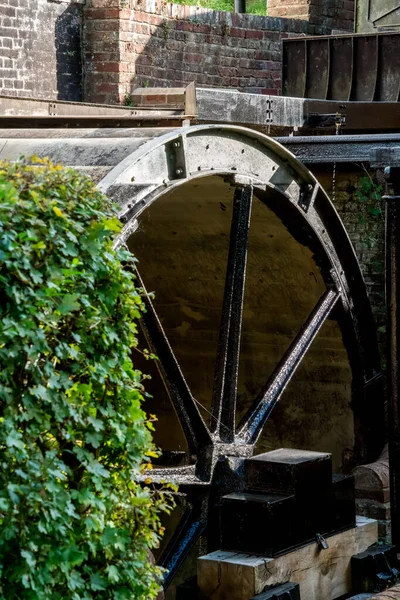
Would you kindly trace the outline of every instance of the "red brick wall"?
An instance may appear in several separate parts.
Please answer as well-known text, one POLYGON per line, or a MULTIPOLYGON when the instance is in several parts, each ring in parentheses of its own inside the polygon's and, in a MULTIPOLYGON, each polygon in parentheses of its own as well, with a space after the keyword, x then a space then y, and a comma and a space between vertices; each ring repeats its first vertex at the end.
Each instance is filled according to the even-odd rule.
POLYGON ((355 15, 355 0, 267 0, 268 14, 274 17, 278 17, 302 19, 308 20, 311 26, 310 33, 315 34, 328 34, 333 29, 349 31, 354 31, 355 15))
POLYGON ((304 21, 222 12, 180 5, 165 4, 158 0, 138 0, 128 8, 118 8, 118 0, 91 0, 85 11, 85 101, 120 102, 134 88, 144 86, 184 86, 193 81, 202 86, 238 88, 243 91, 270 94, 279 94, 281 89, 281 39, 290 35, 300 35, 308 32, 308 23, 304 21))
POLYGON ((59 3, 46 0, 0 0, 0 93, 5 94, 76 100, 82 99, 82 69, 84 73, 85 99, 102 102, 120 102, 131 89, 143 85, 180 86, 194 80, 201 86, 231 87, 246 91, 275 94, 280 92, 281 43, 282 37, 306 33, 329 33, 331 27, 351 29, 355 0, 268 0, 270 17, 240 15, 167 3, 163 0, 87 0, 84 17, 84 66, 81 62, 81 35, 83 0, 70 0, 59 3), (287 17, 303 17, 302 21, 287 17))

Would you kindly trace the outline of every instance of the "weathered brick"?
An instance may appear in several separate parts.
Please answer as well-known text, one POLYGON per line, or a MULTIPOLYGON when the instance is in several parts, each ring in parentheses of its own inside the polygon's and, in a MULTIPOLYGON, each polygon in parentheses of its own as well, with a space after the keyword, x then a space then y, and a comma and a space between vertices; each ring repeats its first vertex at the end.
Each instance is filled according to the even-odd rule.
POLYGON ((268 0, 268 14, 274 17, 284 17, 285 20, 290 18, 309 21, 307 22, 318 27, 316 34, 322 34, 331 33, 331 29, 341 29, 353 31, 354 27, 354 0, 283 0, 268 0))
POLYGON ((15 17, 16 15, 16 10, 14 7, 10 6, 5 6, 1 7, 1 15, 4 16, 11 17, 15 17))
MULTIPOLYGON (((195 7, 168 4, 163 6, 162 0, 141 0, 140 4, 130 1, 123 15, 119 12, 116 20, 117 4, 111 0, 91 0, 85 14, 87 21, 85 31, 87 50, 85 55, 87 72, 102 77, 104 66, 95 64, 116 62, 118 53, 120 62, 124 61, 124 67, 117 72, 115 65, 110 73, 120 78, 121 85, 127 83, 129 75, 136 75, 135 85, 138 85, 138 77, 146 78, 150 85, 171 85, 171 81, 197 81, 204 85, 225 86, 240 86, 244 88, 261 89, 264 84, 274 93, 279 92, 281 66, 280 62, 282 34, 307 33, 307 23, 288 19, 279 19, 254 15, 213 12, 195 7), (239 60, 252 61, 239 67, 239 60), (117 46, 113 47, 111 43, 111 33, 117 46), (248 68, 247 74, 239 71, 248 68), (131 47, 126 46, 125 42, 131 42, 131 47)), ((95 99, 95 86, 86 86, 86 99, 95 99)), ((291 5, 303 4, 303 0, 291 0, 291 5)))
POLYGON ((46 0, 0 0, 1 25, 0 30, 0 54, 6 58, 2 66, 8 70, 8 75, 0 80, 0 91, 13 89, 15 94, 51 98, 56 97, 67 100, 81 100, 82 71, 80 46, 81 42, 82 14, 83 10, 81 5, 71 5, 51 3, 46 0))
POLYGON ((235 27, 231 27, 229 31, 229 36, 236 37, 244 38, 246 34, 246 30, 244 29, 240 29, 235 27))
MULTIPOLYGON (((151 85, 170 85, 172 81, 186 82, 192 80, 215 86, 228 86, 279 93, 281 65, 280 60, 282 37, 305 33, 316 27, 331 26, 339 19, 341 24, 354 16, 354 0, 310 0, 309 9, 307 0, 269 0, 270 15, 280 8, 286 17, 307 15, 310 24, 290 18, 283 19, 253 15, 216 12, 180 5, 163 5, 162 0, 142 0, 140 5, 133 0, 129 0, 126 7, 121 8, 118 0, 88 0, 84 13, 84 53, 86 76, 85 100, 116 100, 131 83, 135 75, 148 79, 151 85), (332 11, 340 5, 337 14, 332 11)), ((72 23, 66 22, 66 6, 50 3, 45 0, 0 0, 0 15, 2 16, 0 54, 12 62, 2 63, 2 68, 25 73, 23 78, 42 94, 53 95, 59 84, 71 90, 71 73, 79 73, 79 68, 71 68, 73 60, 80 60, 79 43, 70 43, 70 25, 76 32, 81 24, 82 8, 78 4, 72 23), (41 24, 39 28, 23 25, 22 17, 28 12, 41 24), (57 53, 43 32, 50 36, 58 25, 57 53), (30 74, 26 63, 22 64, 20 58, 29 54, 33 60, 30 74), (37 77, 38 72, 48 72, 50 64, 54 72, 51 77, 37 77)))

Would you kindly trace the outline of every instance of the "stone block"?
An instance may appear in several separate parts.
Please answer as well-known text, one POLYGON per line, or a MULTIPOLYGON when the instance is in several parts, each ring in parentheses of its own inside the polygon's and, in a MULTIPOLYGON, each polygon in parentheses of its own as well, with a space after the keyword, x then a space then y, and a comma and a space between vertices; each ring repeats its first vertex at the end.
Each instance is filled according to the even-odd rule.
POLYGON ((380 592, 392 586, 398 582, 400 574, 398 568, 397 556, 395 546, 381 545, 376 545, 354 556, 351 561, 352 585, 353 591, 362 593, 369 592, 380 592))
POLYGON ((286 496, 269 494, 241 493, 235 493, 223 497, 221 503, 221 545, 223 549, 262 555, 272 557, 298 542, 299 537, 295 520, 295 501, 293 496, 286 496))
POLYGON ((331 454, 284 448, 276 450, 259 455, 247 460, 245 464, 246 488, 250 490, 256 490, 281 494, 293 494, 297 497, 308 495, 310 491, 331 485, 332 476, 332 459, 331 454))
POLYGON ((356 518, 354 490, 354 478, 349 476, 334 474, 330 485, 322 487, 303 497, 300 497, 296 504, 297 512, 297 519, 300 531, 299 533, 301 541, 314 540, 317 533, 321 534, 325 537, 335 532, 344 530, 355 526, 356 518))
POLYGON ((350 564, 352 556, 365 550, 378 541, 378 525, 376 521, 359 517, 355 528, 327 537, 329 548, 322 551, 317 543, 310 544, 276 558, 270 558, 235 552, 218 551, 198 558, 198 586, 206 597, 215 600, 247 600, 264 592, 267 586, 277 585, 285 581, 299 584, 302 600, 334 600, 351 592, 351 579, 350 564))

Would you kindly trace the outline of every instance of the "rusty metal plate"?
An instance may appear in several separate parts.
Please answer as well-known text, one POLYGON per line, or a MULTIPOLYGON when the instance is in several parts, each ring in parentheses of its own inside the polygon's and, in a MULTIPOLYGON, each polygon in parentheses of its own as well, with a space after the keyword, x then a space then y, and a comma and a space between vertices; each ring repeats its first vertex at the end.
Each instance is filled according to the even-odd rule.
POLYGON ((369 102, 376 101, 395 102, 399 101, 400 85, 400 33, 391 32, 362 35, 323 36, 302 38, 290 38, 283 41, 283 95, 287 96, 344 101, 351 100, 369 102))
POLYGON ((342 105, 337 102, 329 102, 309 99, 311 100, 305 100, 304 111, 305 123, 308 124, 312 115, 343 113, 346 117, 345 131, 357 131, 362 132, 374 130, 378 132, 387 131, 395 131, 399 129, 400 125, 400 103, 396 102, 387 103, 361 102, 349 102, 342 105))
POLYGON ((398 44, 398 35, 393 35, 382 36, 379 40, 379 68, 377 72, 377 86, 375 99, 381 101, 395 101, 399 99, 400 85, 400 80, 399 76, 400 70, 400 54, 398 44))
POLYGON ((353 37, 339 37, 330 39, 331 48, 330 57, 330 87, 328 97, 333 100, 349 100, 352 86, 353 70, 353 37))
POLYGON ((307 69, 306 56, 307 51, 305 40, 296 40, 296 42, 292 44, 284 46, 285 51, 283 55, 283 95, 290 97, 299 98, 305 97, 306 83, 306 73, 307 69))
POLYGON ((357 0, 356 7, 356 30, 358 33, 378 31, 388 28, 392 28, 400 29, 400 0, 357 0))
POLYGON ((353 80, 353 88, 351 96, 351 100, 364 101, 373 101, 374 99, 377 78, 378 56, 378 42, 376 36, 364 36, 360 37, 354 37, 353 41, 354 45, 354 54, 353 63, 356 76, 353 80))
POLYGON ((319 40, 314 40, 307 50, 307 67, 306 82, 307 98, 323 99, 327 98, 329 80, 330 60, 330 40, 327 38, 319 40))

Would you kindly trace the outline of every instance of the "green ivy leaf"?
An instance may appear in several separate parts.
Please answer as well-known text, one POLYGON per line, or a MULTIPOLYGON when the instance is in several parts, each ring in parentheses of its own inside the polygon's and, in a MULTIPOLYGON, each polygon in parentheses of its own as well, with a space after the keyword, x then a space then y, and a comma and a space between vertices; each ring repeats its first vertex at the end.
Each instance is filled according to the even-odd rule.
POLYGON ((106 580, 98 573, 94 573, 90 578, 90 586, 93 591, 102 591, 106 589, 106 584, 107 586, 106 580))
POLYGON ((135 261, 126 250, 114 251, 112 237, 121 230, 116 211, 85 175, 52 164, 46 159, 35 157, 28 161, 0 162, 0 247, 2 299, 0 306, 0 437, 1 459, 0 480, 0 598, 6 600, 152 600, 157 596, 161 570, 149 563, 148 550, 159 545, 161 512, 171 510, 173 489, 167 486, 155 491, 136 483, 143 464, 156 452, 151 439, 151 425, 141 407, 143 399, 143 376, 132 363, 132 350, 137 344, 138 320, 143 309, 141 291, 136 288, 133 274, 121 266, 135 261))
POLYGON ((8 435, 6 438, 6 444, 7 446, 22 449, 24 448, 24 443, 22 438, 22 434, 18 431, 14 430, 12 430, 8 435))
POLYGON ((34 569, 36 565, 36 560, 32 552, 25 550, 21 550, 21 555, 26 561, 28 565, 31 569, 34 569))
POLYGON ((73 311, 79 310, 81 306, 78 300, 79 295, 75 293, 76 294, 67 294, 63 297, 60 305, 59 305, 58 309, 61 314, 66 314, 73 311))
POLYGON ((86 554, 78 549, 76 546, 71 546, 62 552, 62 561, 70 564, 68 565, 75 566, 73 567, 80 565, 86 557, 86 554))

